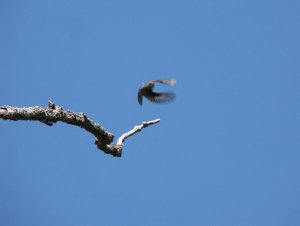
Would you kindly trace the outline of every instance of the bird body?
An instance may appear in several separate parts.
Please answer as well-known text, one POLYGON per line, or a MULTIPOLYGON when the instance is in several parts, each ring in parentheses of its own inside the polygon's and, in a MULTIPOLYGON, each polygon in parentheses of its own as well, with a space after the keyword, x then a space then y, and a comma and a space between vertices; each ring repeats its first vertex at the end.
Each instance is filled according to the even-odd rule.
POLYGON ((158 103, 165 103, 174 100, 176 96, 175 93, 171 92, 160 92, 162 93, 155 92, 153 91, 155 84, 155 83, 159 83, 169 85, 173 85, 177 82, 176 81, 175 79, 166 79, 164 80, 154 80, 148 81, 148 82, 141 85, 138 92, 138 101, 141 106, 142 106, 143 98, 144 97, 151 101, 151 102, 158 103))

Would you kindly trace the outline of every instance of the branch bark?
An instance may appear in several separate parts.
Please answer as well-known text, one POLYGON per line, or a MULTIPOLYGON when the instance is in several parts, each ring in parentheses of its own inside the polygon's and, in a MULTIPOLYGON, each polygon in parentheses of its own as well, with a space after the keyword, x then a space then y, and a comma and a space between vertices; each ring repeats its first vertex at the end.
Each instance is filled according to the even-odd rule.
POLYGON ((98 148, 108 154, 110 154, 116 157, 122 157, 123 144, 126 139, 131 136, 145 128, 151 125, 158 123, 161 119, 157 119, 146 122, 144 122, 140 125, 135 126, 133 129, 128 132, 123 134, 118 140, 116 144, 112 143, 114 138, 114 135, 99 124, 93 121, 89 118, 83 113, 76 113, 69 111, 64 110, 63 108, 50 101, 48 103, 48 107, 25 107, 21 108, 8 106, 0 106, 0 119, 7 120, 28 120, 39 121, 49 126, 51 126, 55 123, 59 121, 76 126, 78 126, 84 129, 95 136, 95 143, 98 148))

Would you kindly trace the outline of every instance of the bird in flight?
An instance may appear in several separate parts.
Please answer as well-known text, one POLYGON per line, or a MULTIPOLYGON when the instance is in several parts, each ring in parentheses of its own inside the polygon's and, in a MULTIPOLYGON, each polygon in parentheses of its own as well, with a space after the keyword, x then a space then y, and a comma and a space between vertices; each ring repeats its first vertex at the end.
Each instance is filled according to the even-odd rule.
POLYGON ((155 84, 155 83, 159 83, 169 85, 173 85, 177 82, 176 81, 175 79, 166 79, 164 80, 154 80, 148 81, 148 82, 141 85, 138 92, 138 101, 141 106, 142 106, 143 98, 143 96, 152 102, 157 103, 163 103, 168 102, 174 100, 176 96, 175 93, 171 92, 160 92, 162 93, 155 92, 153 91, 155 84))

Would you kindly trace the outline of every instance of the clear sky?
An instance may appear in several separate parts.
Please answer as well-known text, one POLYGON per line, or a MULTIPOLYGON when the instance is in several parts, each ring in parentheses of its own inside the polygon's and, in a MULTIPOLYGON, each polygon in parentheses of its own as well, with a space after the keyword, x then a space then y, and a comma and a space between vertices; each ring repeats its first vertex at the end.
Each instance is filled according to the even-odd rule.
POLYGON ((27 225, 35 226, 70 225, 152 225, 281 226, 300 226, 300 2, 289 0, 256 1, 192 0, 183 1, 165 0, 139 1, 91 0, 84 1, 72 0, 41 1, 1 0, 0 5, 0 66, 1 86, 0 105, 23 106, 47 106, 48 99, 71 111, 85 113, 118 137, 143 121, 160 118, 161 122, 146 129, 126 141, 122 158, 115 158, 98 150, 94 144, 94 137, 82 129, 62 123, 49 127, 38 122, 10 121, 0 120, 0 225, 12 226, 27 225), (157 86, 158 90, 173 90, 177 95, 176 101, 162 106, 145 101, 142 108, 137 103, 137 90, 143 82, 160 78, 177 78, 177 84, 173 87, 157 86))

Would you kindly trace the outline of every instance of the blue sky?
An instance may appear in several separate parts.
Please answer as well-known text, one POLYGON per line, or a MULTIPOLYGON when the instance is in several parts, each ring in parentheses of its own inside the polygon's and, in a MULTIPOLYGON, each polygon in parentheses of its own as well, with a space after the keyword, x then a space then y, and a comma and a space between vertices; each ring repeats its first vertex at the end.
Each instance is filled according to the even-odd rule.
POLYGON ((143 121, 160 118, 161 122, 146 129, 126 141, 122 158, 115 158, 98 150, 93 143, 94 138, 82 129, 61 123, 49 127, 37 122, 9 121, 0 120, 1 135, 0 144, 0 225, 159 225, 282 226, 300 225, 300 108, 299 104, 300 94, 300 26, 299 1, 196 1, 33 1, 1 0, 0 5, 0 64, 1 86, 0 105, 23 106, 46 106, 48 99, 70 111, 83 112, 112 132, 117 137, 143 121), (177 101, 164 105, 156 105, 146 101, 141 109, 137 101, 137 91, 142 82, 160 78, 177 78, 177 84, 173 87, 158 86, 159 91, 171 89, 177 93, 177 101))

